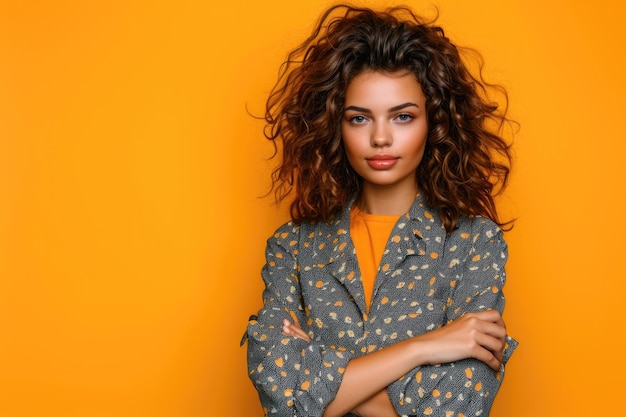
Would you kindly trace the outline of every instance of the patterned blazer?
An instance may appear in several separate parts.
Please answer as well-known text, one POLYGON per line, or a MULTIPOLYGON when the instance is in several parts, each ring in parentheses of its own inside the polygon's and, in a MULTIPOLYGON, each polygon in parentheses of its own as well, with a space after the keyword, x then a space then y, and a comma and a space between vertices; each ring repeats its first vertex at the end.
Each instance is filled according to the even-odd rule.
MULTIPOLYGON (((503 312, 504 304, 505 263, 507 259, 507 248, 502 232, 495 223, 484 217, 461 218, 458 227, 451 234, 446 232, 437 214, 427 207, 422 196, 418 195, 409 212, 399 218, 391 234, 378 269, 370 308, 367 312, 356 253, 349 233, 350 203, 334 221, 283 225, 267 240, 266 263, 262 270, 264 283, 263 306, 256 316, 251 317, 247 330, 249 375, 258 392, 266 416, 321 416, 328 403, 334 398, 349 360, 411 337, 436 329, 468 312, 491 308, 503 312), (311 336, 311 343, 281 334, 282 319, 294 320, 311 336)), ((388 393, 399 415, 464 416, 487 415, 502 381, 504 365, 498 373, 479 360, 466 359, 457 362, 417 367, 388 387, 388 393)), ((509 338, 504 357, 506 362, 517 345, 514 339, 509 338)))

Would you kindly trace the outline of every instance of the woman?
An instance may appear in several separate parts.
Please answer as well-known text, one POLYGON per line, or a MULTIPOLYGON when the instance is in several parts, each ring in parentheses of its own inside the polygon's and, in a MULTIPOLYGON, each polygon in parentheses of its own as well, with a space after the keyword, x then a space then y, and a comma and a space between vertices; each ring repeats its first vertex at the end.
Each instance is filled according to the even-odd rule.
POLYGON ((248 322, 248 374, 257 388, 266 416, 377 416, 433 415, 438 416, 487 415, 501 383, 505 363, 517 343, 507 336, 502 318, 507 251, 493 197, 506 186, 511 158, 509 145, 498 133, 507 119, 485 95, 488 85, 468 72, 456 48, 445 36, 442 28, 423 22, 405 7, 378 12, 339 4, 324 13, 310 38, 290 54, 267 104, 267 137, 282 148, 282 159, 272 176, 278 202, 292 195, 291 221, 279 228, 267 241, 262 310, 248 322))

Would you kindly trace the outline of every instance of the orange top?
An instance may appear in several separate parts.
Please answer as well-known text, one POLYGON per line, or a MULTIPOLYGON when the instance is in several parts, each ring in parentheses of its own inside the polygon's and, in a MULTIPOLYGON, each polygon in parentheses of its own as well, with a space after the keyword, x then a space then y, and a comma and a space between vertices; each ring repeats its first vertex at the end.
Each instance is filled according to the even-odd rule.
POLYGON ((388 239, 395 224, 400 216, 367 214, 362 212, 356 205, 352 208, 350 222, 350 235, 355 247, 364 291, 367 310, 369 312, 376 276, 388 239))

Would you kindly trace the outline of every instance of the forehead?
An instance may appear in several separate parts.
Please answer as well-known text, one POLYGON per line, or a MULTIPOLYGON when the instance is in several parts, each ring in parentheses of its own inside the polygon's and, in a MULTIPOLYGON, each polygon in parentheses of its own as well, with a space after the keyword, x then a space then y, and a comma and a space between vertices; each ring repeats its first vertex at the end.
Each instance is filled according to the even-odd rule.
POLYGON ((402 70, 391 72, 386 72, 370 70, 364 70, 351 79, 347 87, 345 93, 346 105, 350 105, 354 101, 364 101, 380 103, 384 102, 407 101, 425 101, 424 94, 420 84, 415 77, 414 74, 407 70, 402 70))

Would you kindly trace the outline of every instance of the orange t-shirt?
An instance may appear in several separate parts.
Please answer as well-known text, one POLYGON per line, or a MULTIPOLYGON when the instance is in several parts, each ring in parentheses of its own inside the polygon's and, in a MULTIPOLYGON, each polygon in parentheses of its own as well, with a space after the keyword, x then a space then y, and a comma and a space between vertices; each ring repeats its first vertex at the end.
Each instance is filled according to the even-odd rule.
POLYGON ((386 215, 379 215, 364 213, 358 207, 354 206, 351 211, 350 226, 350 235, 355 247, 363 284, 367 311, 369 312, 376 277, 379 265, 382 259, 383 253, 393 228, 400 216, 386 215))

